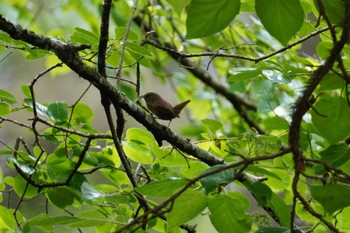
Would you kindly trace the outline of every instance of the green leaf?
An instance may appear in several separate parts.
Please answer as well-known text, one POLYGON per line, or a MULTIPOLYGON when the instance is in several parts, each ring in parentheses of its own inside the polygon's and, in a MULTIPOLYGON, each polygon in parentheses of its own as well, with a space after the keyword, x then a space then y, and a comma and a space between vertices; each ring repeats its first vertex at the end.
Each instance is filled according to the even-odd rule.
POLYGON ((97 226, 102 224, 106 222, 108 219, 100 212, 102 211, 94 210, 85 210, 87 211, 83 211, 74 216, 80 219, 77 221, 75 221, 69 224, 69 227, 78 228, 97 226))
POLYGON ((31 227, 35 226, 36 227, 44 231, 48 232, 53 231, 54 227, 50 222, 50 219, 48 215, 46 214, 41 214, 37 215, 28 220, 26 223, 27 224, 31 227))
POLYGON ((3 232, 14 232, 16 222, 15 221, 13 213, 13 210, 8 209, 5 207, 1 205, 0 206, 0 228, 2 231, 3 232))
POLYGON ((275 130, 288 130, 289 128, 289 122, 282 118, 277 116, 273 116, 273 117, 266 118, 264 121, 265 128, 270 131, 275 130))
POLYGON ((44 58, 48 56, 49 55, 51 55, 51 52, 47 50, 37 49, 29 49, 31 50, 27 50, 28 54, 26 57, 26 60, 36 60, 44 58))
POLYGON ((28 85, 23 85, 25 84, 21 85, 21 89, 23 94, 24 94, 25 97, 30 98, 31 98, 31 96, 30 89, 28 85))
MULTIPOLYGON (((127 28, 125 27, 117 27, 115 30, 116 39, 119 40, 125 39, 124 38, 126 34, 127 30, 127 28)), ((138 41, 139 39, 139 37, 137 33, 131 30, 129 30, 128 35, 128 40, 138 41)))
POLYGON ((77 27, 75 28, 74 29, 73 33, 71 36, 71 42, 76 43, 84 44, 88 44, 93 45, 98 44, 98 38, 96 34, 84 29, 77 27))
POLYGON ((170 196, 184 186, 187 182, 187 180, 183 179, 163 179, 165 180, 155 181, 151 182, 144 185, 136 188, 137 191, 142 194, 146 196, 157 197, 168 197, 170 196))
POLYGON ((73 115, 73 120, 78 124, 91 124, 94 117, 94 113, 88 105, 81 103, 79 103, 75 105, 73 115))
POLYGON ((267 208, 271 208, 277 217, 280 224, 287 227, 290 225, 290 211, 288 207, 284 201, 277 195, 273 192, 272 191, 270 187, 263 183, 253 182, 252 182, 248 180, 244 183, 248 189, 254 196, 260 206, 267 208))
POLYGON ((255 149, 256 147, 255 153, 261 154, 268 153, 272 153, 276 152, 281 148, 282 144, 279 138, 275 136, 269 135, 257 135, 255 145, 255 149))
POLYGON ((74 166, 74 163, 66 158, 67 157, 57 157, 56 155, 52 154, 47 158, 47 172, 50 178, 55 181, 58 182, 65 182, 68 176, 71 172, 74 166))
POLYGON ((245 170, 247 171, 254 172, 260 174, 266 175, 270 177, 272 177, 278 180, 283 181, 283 179, 278 175, 272 172, 267 169, 266 169, 259 165, 258 166, 254 165, 249 165, 249 167, 245 170))
POLYGON ((42 214, 35 216, 30 219, 29 219, 27 223, 32 227, 34 226, 44 231, 49 231, 47 232, 53 231, 55 225, 63 225, 71 223, 80 220, 80 218, 73 216, 62 216, 50 217, 46 214, 42 214))
MULTIPOLYGON (((321 0, 324 6, 326 13, 330 20, 333 24, 339 24, 344 19, 345 15, 344 2, 341 0, 321 0)), ((318 7, 318 3, 314 4, 318 7)))
POLYGON ((210 213, 210 219, 212 223, 216 229, 219 233, 232 233, 233 228, 237 232, 244 233, 249 232, 252 224, 252 220, 248 214, 246 214, 247 208, 248 207, 243 204, 247 202, 246 198, 241 194, 236 192, 229 195, 220 195, 210 196, 208 200, 208 206, 210 213))
POLYGON ((311 194, 324 208, 327 212, 331 214, 338 210, 342 209, 346 207, 350 206, 350 200, 348 195, 345 195, 350 193, 350 187, 346 185, 338 184, 327 184, 323 186, 311 186, 311 194))
POLYGON ((282 73, 277 70, 268 69, 264 69, 260 72, 262 72, 262 75, 274 83, 281 84, 286 84, 290 82, 286 76, 282 73))
POLYGON ((17 102, 17 101, 13 95, 5 90, 1 89, 0 90, 0 101, 5 102, 11 104, 13 104, 17 102))
POLYGON ((59 208, 64 209, 68 206, 72 205, 74 203, 75 195, 73 191, 68 187, 55 187, 57 188, 52 188, 46 191, 46 194, 49 201, 54 205, 59 208))
POLYGON ((152 55, 152 53, 148 50, 145 48, 135 43, 131 42, 127 42, 127 46, 126 48, 131 51, 143 56, 147 56, 151 57, 152 55))
POLYGON ((5 116, 9 114, 10 112, 10 108, 8 104, 4 103, 0 103, 0 116, 5 116))
POLYGON ((291 226, 290 225, 291 214, 289 208, 282 198, 277 195, 278 194, 272 193, 272 196, 268 204, 269 207, 271 208, 278 218, 280 225, 287 227, 291 226))
POLYGON ((166 0, 172 7, 177 14, 179 16, 180 16, 182 11, 186 5, 187 5, 192 1, 190 0, 166 0))
POLYGON ((290 233, 290 232, 289 228, 283 227, 264 227, 262 228, 258 229, 260 230, 255 231, 255 233, 290 233))
MULTIPOLYGON (((9 157, 8 160, 9 163, 13 163, 23 172, 28 175, 32 175, 35 171, 35 169, 34 169, 30 166, 31 162, 35 161, 34 159, 32 160, 31 161, 32 157, 28 155, 26 155, 26 159, 30 159, 25 162, 21 161, 20 161, 13 157, 9 157)), ((25 155, 24 153, 20 153, 20 155, 25 155)))
POLYGON ((18 196, 21 197, 25 191, 25 193, 24 198, 32 198, 38 195, 39 195, 38 190, 38 188, 36 188, 33 186, 29 184, 28 187, 29 188, 26 188, 27 184, 27 182, 21 175, 17 175, 14 180, 14 189, 18 196))
POLYGON ((125 141, 123 142, 124 150, 125 152, 128 157, 134 161, 137 162, 145 164, 151 164, 153 160, 153 157, 150 152, 148 148, 148 145, 146 145, 133 141, 125 141))
POLYGON ((324 150, 319 153, 321 157, 321 159, 330 164, 334 166, 338 167, 349 161, 350 157, 350 149, 349 149, 347 144, 343 143, 339 143, 341 144, 337 144, 331 145, 324 150))
MULTIPOLYGON (((47 114, 47 108, 46 106, 39 103, 36 103, 35 105, 37 113, 41 115, 41 116, 45 116, 45 117, 49 116, 47 114)), ((28 98, 27 97, 24 101, 26 105, 30 107, 30 108, 34 108, 33 107, 32 99, 28 98)))
POLYGON ((333 73, 327 73, 324 77, 320 83, 319 89, 320 91, 324 91, 338 89, 343 88, 345 85, 345 80, 338 76, 337 74, 333 73))
POLYGON ((68 117, 68 110, 67 105, 61 102, 55 102, 57 103, 50 104, 47 109, 47 113, 50 118, 54 120, 57 124, 60 124, 65 123, 68 117))
POLYGON ((320 58, 321 59, 325 59, 329 57, 331 49, 332 49, 333 45, 333 43, 327 41, 323 41, 323 42, 318 43, 316 48, 316 52, 317 54, 320 58))
POLYGON ((250 67, 237 67, 239 68, 234 68, 229 71, 231 75, 229 76, 228 81, 229 82, 239 82, 248 81, 256 77, 261 74, 261 70, 259 69, 254 68, 250 67))
POLYGON ((254 94, 255 92, 255 96, 258 106, 258 111, 262 113, 268 113, 275 109, 278 105, 278 100, 277 98, 275 84, 269 80, 268 80, 264 78, 257 78, 252 85, 251 89, 254 94))
MULTIPOLYGON (((229 183, 233 180, 235 175, 235 171, 232 169, 226 169, 215 174, 203 177, 200 181, 202 185, 205 189, 207 194, 208 193, 215 191, 219 186, 228 184, 229 183)), ((203 174, 219 169, 226 165, 216 165, 214 166, 209 168, 205 170, 202 174, 203 174)))
POLYGON ((199 191, 195 191, 190 188, 183 193, 175 200, 174 205, 172 209, 168 215, 168 230, 172 230, 171 229, 185 223, 189 221, 198 215, 206 208, 207 204, 207 196, 203 194, 203 193, 199 191))
POLYGON ((234 18, 239 12, 240 6, 240 0, 223 0, 219 1, 213 0, 192 0, 189 7, 188 14, 186 22, 187 31, 186 38, 189 39, 204 37, 211 35, 215 33, 219 32, 229 25, 234 18))
POLYGON ((208 127, 210 131, 214 134, 215 134, 217 130, 221 129, 223 126, 223 124, 219 121, 211 119, 203 119, 201 122, 207 127, 208 127))
POLYGON ((152 135, 149 131, 143 129, 137 128, 129 128, 126 133, 126 139, 132 141, 137 141, 146 145, 150 145, 154 143, 155 141, 152 135))
POLYGON ((318 113, 311 111, 313 125, 319 130, 321 136, 328 140, 332 145, 342 140, 350 134, 350 109, 345 98, 328 96, 324 95, 325 96, 320 97, 314 106, 314 108, 318 113))
POLYGON ((259 204, 261 206, 266 207, 271 199, 272 197, 272 192, 270 188, 266 184, 257 182, 247 182, 249 181, 245 182, 245 185, 251 193, 252 193, 259 204))
POLYGON ((91 186, 90 186, 88 182, 83 182, 82 187, 81 185, 82 201, 84 201, 91 200, 99 198, 106 196, 105 195, 97 190, 91 186))
POLYGON ((96 157, 97 157, 100 166, 101 165, 103 164, 108 165, 112 165, 117 168, 120 167, 121 163, 120 158, 117 151, 115 147, 108 146, 103 149, 103 156, 101 156, 98 152, 96 157))
POLYGON ((163 147, 161 148, 154 144, 154 146, 152 146, 152 153, 157 157, 154 163, 158 163, 161 166, 169 167, 173 167, 188 166, 188 158, 186 158, 180 153, 178 151, 163 147))
POLYGON ((256 12, 262 23, 268 32, 280 42, 285 45, 300 29, 303 23, 304 15, 303 9, 299 1, 300 0, 255 0, 255 6, 256 12))

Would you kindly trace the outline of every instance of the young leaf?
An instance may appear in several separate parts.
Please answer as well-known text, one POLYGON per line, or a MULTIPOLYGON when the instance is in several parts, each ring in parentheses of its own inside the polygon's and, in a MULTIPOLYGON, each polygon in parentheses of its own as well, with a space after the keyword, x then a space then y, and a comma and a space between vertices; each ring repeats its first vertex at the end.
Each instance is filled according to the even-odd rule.
POLYGON ((38 195, 39 195, 38 189, 31 185, 28 185, 28 188, 26 188, 27 186, 27 182, 21 175, 17 175, 14 180, 14 186, 13 186, 15 191, 18 196, 21 196, 25 193, 24 197, 27 198, 32 198, 38 195))
POLYGON ((347 162, 350 158, 350 150, 347 145, 348 144, 342 143, 339 144, 331 145, 324 150, 319 153, 321 157, 322 160, 334 166, 338 167, 347 162))
POLYGON ((151 57, 152 55, 152 53, 150 51, 143 47, 135 43, 131 42, 127 42, 127 47, 126 47, 128 50, 136 53, 143 56, 147 56, 151 57))
POLYGON ((132 141, 137 141, 146 145, 149 145, 154 143, 155 141, 153 137, 149 131, 143 129, 137 128, 129 128, 126 133, 126 139, 132 141))
POLYGON ((85 201, 94 199, 104 197, 105 195, 92 187, 93 186, 90 186, 88 182, 83 182, 82 187, 81 185, 82 201, 85 201))
POLYGON ((247 182, 249 181, 245 182, 245 185, 248 189, 255 197, 260 206, 262 206, 266 207, 271 199, 272 197, 272 191, 267 185, 263 183, 253 182, 247 182))
POLYGON ((229 76, 228 81, 229 82, 242 82, 251 80, 251 79, 256 77, 261 74, 261 70, 256 68, 248 67, 237 67, 239 68, 234 68, 229 71, 231 75, 229 76))
POLYGON ((319 131, 321 136, 328 140, 331 143, 336 143, 342 140, 350 134, 350 121, 347 119, 350 119, 350 109, 347 102, 344 98, 339 97, 325 96, 321 96, 314 106, 314 109, 317 110, 317 114, 315 111, 311 111, 312 121, 315 126, 319 131))
POLYGON ((31 98, 30 89, 28 85, 23 85, 25 84, 21 85, 21 89, 23 94, 24 94, 25 97, 30 98, 31 98))
POLYGON ((0 116, 5 116, 9 114, 10 112, 10 108, 8 104, 4 103, 0 103, 0 116))
POLYGON ((137 191, 142 194, 146 196, 157 197, 167 197, 171 195, 178 190, 184 186, 187 182, 185 179, 163 179, 165 180, 155 181, 136 188, 137 191))
POLYGON ((210 131, 214 134, 215 134, 217 130, 221 129, 223 126, 223 124, 219 121, 211 119, 203 119, 201 122, 207 127, 208 127, 210 131))
POLYGON ((67 120, 68 114, 68 110, 66 104, 59 102, 55 102, 57 103, 50 104, 47 109, 47 113, 50 118, 54 120, 57 124, 61 124, 65 122, 67 120))
POLYGON ((13 104, 17 102, 17 101, 14 96, 10 93, 2 89, 0 89, 0 101, 5 102, 11 104, 13 104))
POLYGON ((166 0, 172 7, 177 14, 179 16, 180 16, 182 11, 186 5, 187 5, 192 1, 190 0, 166 0))
POLYGON ((73 114, 73 118, 77 124, 89 124, 91 123, 93 118, 94 118, 94 113, 88 105, 81 103, 79 103, 75 105, 75 106, 73 114))
POLYGON ((75 195, 73 191, 68 187, 55 187, 57 188, 52 188, 46 191, 46 195, 49 201, 54 205, 59 208, 63 209, 73 204, 75 195))
POLYGON ((290 82, 286 76, 282 73, 277 70, 271 69, 265 69, 263 70, 262 71, 262 75, 274 83, 281 84, 286 84, 290 82))
MULTIPOLYGON (((204 177, 201 179, 200 180, 201 184, 202 184, 206 191, 206 193, 208 193, 212 192, 221 185, 225 185, 229 183, 233 180, 235 173, 236 172, 232 169, 226 169, 215 174, 204 177)), ((218 169, 225 165, 216 165, 205 170, 203 173, 204 174, 211 171, 218 169)))
POLYGON ((1 227, 4 232, 8 231, 4 229, 8 229, 9 232, 10 230, 11 229, 15 229, 15 220, 13 215, 13 211, 12 209, 8 209, 5 207, 1 205, 0 206, 0 221, 1 227))
POLYGON ((208 207, 210 211, 210 219, 212 223, 219 233, 232 233, 232 229, 235 229, 236 232, 244 233, 249 231, 251 227, 252 223, 250 216, 246 214, 247 206, 244 205, 247 201, 245 197, 241 194, 236 192, 235 194, 231 195, 217 195, 211 196, 208 200, 208 207))
POLYGON ((103 156, 99 155, 97 155, 97 158, 100 163, 101 163, 100 166, 103 163, 107 165, 112 165, 117 168, 120 167, 121 163, 120 158, 117 151, 115 147, 108 146, 103 149, 103 156))
POLYGON ((350 187, 346 185, 338 184, 327 184, 323 186, 311 186, 311 194, 324 208, 327 212, 331 214, 338 210, 342 209, 346 207, 350 206, 350 200, 347 194, 349 194, 350 192, 350 187))
POLYGON ((188 189, 177 198, 171 211, 168 215, 168 230, 170 230, 175 227, 185 223, 189 221, 198 215, 204 210, 207 205, 207 197, 202 192, 189 189, 188 189))
POLYGON ((87 211, 83 211, 74 216, 80 219, 77 221, 71 221, 73 222, 68 225, 71 227, 76 228, 91 227, 100 225, 106 222, 109 219, 106 219, 106 216, 101 212, 103 211, 93 210, 85 210, 87 211))
MULTIPOLYGON (((127 29, 126 27, 117 27, 115 30, 116 39, 118 40, 122 40, 125 37, 127 29)), ((137 33, 131 30, 129 30, 128 35, 128 40, 137 41, 139 40, 139 37, 137 33)))
POLYGON ((96 34, 82 28, 77 27, 75 28, 74 29, 73 33, 71 36, 71 42, 83 44, 87 44, 94 45, 98 43, 98 38, 96 34))
POLYGON ((229 25, 230 23, 239 12, 240 6, 240 0, 223 0, 219 1, 213 0, 192 0, 189 7, 188 14, 186 22, 187 31, 186 38, 189 39, 204 37, 211 35, 215 33, 219 32, 229 25))
MULTIPOLYGON (((343 20, 345 15, 344 6, 344 2, 341 0, 323 0, 321 1, 324 6, 325 11, 331 22, 331 23, 335 24, 339 24, 343 20)), ((318 4, 316 4, 316 7, 319 8, 318 4)))
POLYGON ((288 41, 298 32, 302 25, 304 16, 303 8, 298 0, 255 0, 255 6, 256 12, 262 23, 268 32, 279 41, 283 44, 287 44, 288 41))
POLYGON ((153 160, 153 156, 151 155, 149 150, 146 145, 133 141, 125 141, 123 142, 124 150, 125 152, 128 157, 134 161, 137 162, 145 164, 151 164, 153 160))
POLYGON ((275 193, 272 193, 272 196, 270 201, 269 202, 269 206, 273 211, 276 215, 279 221, 280 225, 287 227, 291 226, 290 225, 291 214, 289 208, 283 199, 275 193))

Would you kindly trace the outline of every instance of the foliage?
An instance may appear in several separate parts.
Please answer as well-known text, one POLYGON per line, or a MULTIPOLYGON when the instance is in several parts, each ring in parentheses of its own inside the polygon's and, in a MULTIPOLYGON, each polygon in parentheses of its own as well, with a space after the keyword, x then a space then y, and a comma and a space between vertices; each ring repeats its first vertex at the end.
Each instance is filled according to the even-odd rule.
MULTIPOLYGON (((0 172, 0 232, 60 232, 70 230, 104 232, 197 232, 193 220, 205 215, 217 232, 295 232, 348 232, 350 227, 348 220, 350 204, 346 194, 350 192, 349 147, 350 137, 349 64, 350 0, 233 0, 213 1, 209 0, 109 1, 47 1, 5 0, 0 2, 0 69, 11 53, 22 53, 29 65, 38 60, 44 60, 47 68, 32 78, 30 84, 21 84, 22 97, 4 88, 0 89, 0 112, 1 126, 9 125, 15 129, 19 128, 30 134, 29 140, 18 135, 17 140, 1 136, 2 149, 0 155, 7 158, 6 165, 17 173, 0 172), (133 100, 146 90, 145 83, 153 82, 145 73, 150 73, 161 83, 171 83, 179 100, 192 99, 181 115, 189 122, 178 127, 166 127, 133 100), (58 79, 68 73, 79 75, 82 83, 88 81, 90 85, 85 91, 74 93, 75 100, 39 101, 37 87, 48 76, 58 79), (102 124, 109 129, 106 133, 94 124, 95 116, 101 114, 82 98, 94 90, 98 90, 106 119, 102 124), (258 217, 244 194, 230 188, 233 182, 252 194, 258 205, 266 211, 265 217, 258 217), (125 117, 134 118, 138 124, 133 127, 125 126, 125 117), (306 53, 303 43, 309 41, 316 46, 306 53), (58 19, 48 21, 45 11, 50 11, 58 19), (25 205, 37 211, 36 215, 26 214, 25 205), (28 120, 16 120, 18 114, 24 114, 28 120), (266 220, 266 215, 271 216, 273 220, 266 220), (45 206, 36 208, 43 201, 45 206)), ((49 86, 46 90, 62 91, 49 86)))

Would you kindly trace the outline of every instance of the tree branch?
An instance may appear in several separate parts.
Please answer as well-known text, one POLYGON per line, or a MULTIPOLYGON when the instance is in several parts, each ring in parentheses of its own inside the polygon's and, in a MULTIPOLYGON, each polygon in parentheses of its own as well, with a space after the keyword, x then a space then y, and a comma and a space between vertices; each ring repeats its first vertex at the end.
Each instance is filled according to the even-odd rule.
POLYGON ((323 27, 303 37, 292 43, 287 45, 282 48, 265 55, 259 56, 261 57, 250 57, 242 55, 236 54, 232 54, 220 52, 222 48, 217 51, 213 52, 190 53, 179 52, 172 47, 163 46, 155 41, 149 40, 148 39, 144 40, 144 43, 148 44, 164 51, 171 53, 177 54, 178 57, 186 58, 201 57, 216 57, 231 58, 250 61, 257 63, 266 59, 272 57, 296 46, 304 42, 309 39, 318 35, 330 29, 328 28, 330 27, 323 27))
POLYGON ((9 21, 0 15, 0 29, 9 34, 12 38, 26 42, 42 49, 51 51, 57 55, 61 61, 65 63, 70 69, 86 80, 90 82, 99 90, 106 94, 113 104, 118 105, 135 119, 146 127, 154 136, 158 142, 165 140, 184 152, 189 154, 209 165, 221 164, 225 161, 194 145, 188 140, 177 135, 165 126, 160 124, 150 115, 144 112, 143 110, 117 90, 104 78, 94 69, 83 63, 81 57, 76 53, 81 49, 90 47, 87 45, 73 45, 69 43, 65 43, 56 39, 51 38, 38 35, 31 31, 23 28, 9 21))
MULTIPOLYGON (((309 84, 305 90, 302 95, 297 101, 294 107, 294 111, 292 115, 292 119, 290 127, 289 136, 289 143, 292 150, 294 161, 295 170, 295 174, 293 179, 292 188, 294 194, 293 209, 292 207, 291 232, 294 228, 294 219, 296 203, 297 199, 301 201, 305 208, 310 207, 305 205, 306 203, 300 198, 301 196, 298 191, 297 184, 298 186, 299 178, 301 173, 304 169, 303 156, 300 150, 300 136, 301 122, 304 115, 311 107, 309 100, 312 94, 325 75, 331 70, 334 64, 339 57, 343 48, 347 42, 349 38, 350 26, 350 1, 348 0, 345 3, 346 14, 345 16, 342 34, 340 40, 336 41, 333 41, 334 45, 330 52, 330 55, 323 65, 321 65, 312 75, 309 84)), ((332 225, 327 222, 322 218, 318 218, 331 229, 333 230, 332 225)))

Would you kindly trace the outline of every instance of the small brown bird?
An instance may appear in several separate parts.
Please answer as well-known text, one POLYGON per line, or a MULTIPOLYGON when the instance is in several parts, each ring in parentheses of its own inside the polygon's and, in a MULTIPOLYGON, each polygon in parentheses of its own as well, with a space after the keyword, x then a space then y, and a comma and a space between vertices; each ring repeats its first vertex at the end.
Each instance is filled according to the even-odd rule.
POLYGON ((156 116, 160 119, 163 120, 169 120, 169 122, 168 127, 170 124, 171 120, 177 117, 179 117, 179 115, 182 110, 190 101, 191 100, 187 100, 174 106, 174 107, 160 96, 158 94, 151 92, 150 92, 138 97, 137 100, 138 101, 142 98, 144 98, 146 103, 147 108, 156 116))

